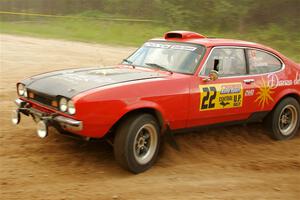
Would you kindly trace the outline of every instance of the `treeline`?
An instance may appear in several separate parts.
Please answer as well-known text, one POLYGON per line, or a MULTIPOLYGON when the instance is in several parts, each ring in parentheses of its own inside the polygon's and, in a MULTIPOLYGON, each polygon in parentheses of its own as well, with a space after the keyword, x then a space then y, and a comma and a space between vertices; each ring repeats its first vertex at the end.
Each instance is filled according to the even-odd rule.
POLYGON ((246 31, 250 27, 263 27, 274 24, 290 30, 300 30, 300 0, 209 0, 121 0, 0 0, 0 10, 7 11, 38 12, 48 14, 76 14, 92 10, 115 15, 120 15, 125 17, 155 19, 161 21, 175 27, 197 29, 207 28, 211 30, 233 30, 242 32, 246 31))

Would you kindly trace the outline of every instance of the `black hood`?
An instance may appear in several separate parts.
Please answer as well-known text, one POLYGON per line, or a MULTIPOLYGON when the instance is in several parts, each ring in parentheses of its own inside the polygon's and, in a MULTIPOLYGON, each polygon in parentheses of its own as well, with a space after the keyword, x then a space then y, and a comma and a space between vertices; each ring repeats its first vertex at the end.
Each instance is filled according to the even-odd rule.
POLYGON ((70 98, 82 92, 99 87, 104 86, 121 83, 138 80, 157 78, 168 76, 157 72, 146 71, 137 69, 114 67, 107 67, 103 68, 97 67, 99 68, 85 68, 66 70, 58 71, 37 75, 23 81, 21 82, 30 90, 46 94, 50 96, 56 96, 61 95, 70 98))

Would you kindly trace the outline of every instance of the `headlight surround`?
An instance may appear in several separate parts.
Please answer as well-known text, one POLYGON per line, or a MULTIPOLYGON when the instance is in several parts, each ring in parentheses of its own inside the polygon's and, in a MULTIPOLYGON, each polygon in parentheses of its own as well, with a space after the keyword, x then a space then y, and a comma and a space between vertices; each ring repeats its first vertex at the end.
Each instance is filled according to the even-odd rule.
POLYGON ((19 83, 17 86, 17 91, 20 96, 24 96, 26 89, 24 84, 19 83))
POLYGON ((72 100, 69 100, 68 103, 68 113, 72 115, 74 115, 76 112, 75 106, 72 100))
POLYGON ((67 111, 68 107, 68 102, 66 98, 62 97, 59 102, 59 107, 60 111, 65 112, 67 111))

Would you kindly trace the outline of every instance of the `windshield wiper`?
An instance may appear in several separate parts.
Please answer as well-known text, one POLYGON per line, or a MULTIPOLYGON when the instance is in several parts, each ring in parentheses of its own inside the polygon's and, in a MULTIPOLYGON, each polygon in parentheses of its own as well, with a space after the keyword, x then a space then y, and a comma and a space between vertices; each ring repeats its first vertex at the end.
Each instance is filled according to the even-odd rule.
POLYGON ((133 62, 127 59, 123 59, 123 62, 125 62, 130 65, 134 68, 137 66, 133 65, 133 62))
POLYGON ((161 66, 161 65, 154 63, 144 63, 148 66, 153 67, 166 71, 171 73, 172 75, 173 73, 173 72, 165 67, 161 66))
POLYGON ((123 59, 123 62, 125 62, 129 64, 133 64, 131 63, 133 62, 127 59, 123 59))

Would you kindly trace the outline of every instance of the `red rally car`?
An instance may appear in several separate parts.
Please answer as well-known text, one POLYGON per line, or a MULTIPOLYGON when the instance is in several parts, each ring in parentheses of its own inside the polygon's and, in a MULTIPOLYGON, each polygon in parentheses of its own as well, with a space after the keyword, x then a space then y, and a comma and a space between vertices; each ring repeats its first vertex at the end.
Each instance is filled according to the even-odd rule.
POLYGON ((147 42, 119 65, 108 67, 83 68, 58 71, 37 75, 21 81, 17 85, 18 98, 15 102, 19 108, 13 111, 12 122, 17 125, 20 121, 20 113, 30 116, 37 122, 37 133, 42 138, 47 137, 49 125, 55 127, 60 133, 76 135, 86 139, 95 138, 112 138, 115 157, 119 164, 126 169, 134 173, 140 173, 151 167, 157 158, 161 136, 168 131, 173 133, 216 124, 224 124, 246 123, 260 121, 265 122, 270 131, 272 137, 277 140, 291 139, 299 131, 300 117, 300 66, 273 49, 254 43, 228 39, 208 38, 198 33, 185 31, 173 31, 165 34, 163 38, 152 39, 147 42))

